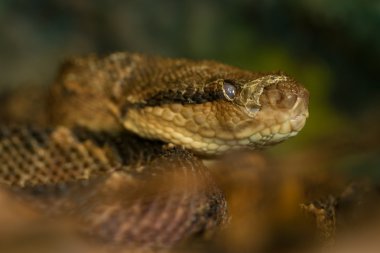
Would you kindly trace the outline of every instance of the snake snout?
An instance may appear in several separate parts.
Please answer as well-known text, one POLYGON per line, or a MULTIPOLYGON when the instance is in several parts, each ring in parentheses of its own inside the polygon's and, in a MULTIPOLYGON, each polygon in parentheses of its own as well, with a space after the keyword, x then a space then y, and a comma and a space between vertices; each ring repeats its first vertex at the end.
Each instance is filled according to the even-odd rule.
POLYGON ((298 104, 302 104, 304 109, 307 109, 308 104, 309 94, 307 90, 301 86, 292 83, 285 82, 274 85, 271 85, 265 88, 263 92, 264 96, 267 100, 267 101, 273 108, 277 108, 281 109, 290 110, 294 109, 300 105, 298 104))

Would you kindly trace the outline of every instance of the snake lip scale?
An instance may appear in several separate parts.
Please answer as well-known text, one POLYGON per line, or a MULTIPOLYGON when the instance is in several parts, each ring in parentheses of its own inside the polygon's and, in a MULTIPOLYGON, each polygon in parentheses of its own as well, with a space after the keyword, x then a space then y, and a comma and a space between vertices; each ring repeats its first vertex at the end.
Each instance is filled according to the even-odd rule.
POLYGON ((201 156, 218 156, 232 150, 261 148, 276 144, 296 135, 304 126, 308 115, 309 92, 292 78, 283 73, 262 73, 245 70, 213 61, 203 60, 176 59, 123 52, 101 57, 94 55, 69 59, 62 65, 56 80, 50 89, 47 101, 47 125, 4 125, 0 127, 0 183, 26 205, 44 216, 68 220, 73 224, 76 232, 104 243, 119 244, 128 247, 172 247, 193 236, 216 230, 227 218, 227 205, 223 194, 200 159, 201 156))

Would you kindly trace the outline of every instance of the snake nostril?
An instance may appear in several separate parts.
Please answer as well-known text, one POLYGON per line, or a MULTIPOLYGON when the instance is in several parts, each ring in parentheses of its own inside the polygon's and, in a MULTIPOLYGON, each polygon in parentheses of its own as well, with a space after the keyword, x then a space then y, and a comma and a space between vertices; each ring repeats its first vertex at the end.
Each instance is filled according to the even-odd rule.
POLYGON ((293 107, 296 102, 298 97, 295 93, 291 92, 286 92, 282 94, 282 99, 279 101, 278 106, 284 108, 289 108, 289 109, 293 107))
POLYGON ((279 108, 289 109, 293 107, 296 102, 298 97, 297 94, 290 90, 278 89, 271 89, 267 91, 267 99, 268 99, 271 106, 279 108))

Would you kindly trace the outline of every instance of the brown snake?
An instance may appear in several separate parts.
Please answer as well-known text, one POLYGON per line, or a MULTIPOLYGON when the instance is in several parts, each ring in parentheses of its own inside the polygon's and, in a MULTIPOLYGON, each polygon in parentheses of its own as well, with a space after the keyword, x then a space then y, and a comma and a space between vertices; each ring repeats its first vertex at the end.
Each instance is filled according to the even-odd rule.
POLYGON ((211 61, 197 61, 157 57, 126 53, 117 53, 104 57, 91 56, 69 60, 63 66, 49 96, 48 109, 49 124, 45 126, 7 125, 0 128, 0 183, 18 197, 50 217, 64 217, 74 221, 81 233, 101 241, 131 246, 170 247, 185 239, 212 230, 226 220, 226 204, 223 195, 212 179, 199 157, 219 155, 231 150, 246 148, 259 148, 278 143, 298 133, 303 127, 308 116, 308 92, 293 79, 282 73, 260 73, 248 71, 211 61))

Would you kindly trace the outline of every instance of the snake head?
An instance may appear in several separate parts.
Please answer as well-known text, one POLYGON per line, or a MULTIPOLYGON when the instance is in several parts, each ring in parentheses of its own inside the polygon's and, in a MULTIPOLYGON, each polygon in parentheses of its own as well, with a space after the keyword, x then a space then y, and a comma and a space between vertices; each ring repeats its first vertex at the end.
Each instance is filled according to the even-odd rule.
POLYGON ((307 90, 287 75, 280 73, 271 73, 267 74, 247 71, 241 69, 211 61, 189 61, 185 60, 173 61, 169 60, 165 68, 145 80, 143 84, 130 85, 126 99, 125 114, 120 117, 125 128, 144 137, 162 140, 176 145, 180 145, 197 153, 209 155, 220 154, 233 149, 250 148, 259 148, 277 143, 297 134, 303 127, 308 116, 308 100, 309 96, 307 90))
POLYGON ((226 100, 230 102, 222 104, 217 116, 222 126, 218 134, 227 139, 228 134, 235 139, 226 142, 232 144, 235 141, 240 146, 245 145, 257 148, 277 143, 297 134, 304 127, 308 114, 308 106, 309 94, 307 90, 300 85, 293 79, 283 74, 269 74, 250 80, 226 80, 221 85, 226 100))
POLYGON ((220 154, 232 149, 251 148, 259 148, 277 143, 297 134, 303 127, 308 116, 308 91, 291 78, 282 74, 268 74, 253 79, 223 78, 215 79, 201 86, 201 90, 188 92, 192 97, 185 93, 171 92, 173 94, 179 94, 186 99, 179 100, 177 95, 173 101, 145 106, 129 110, 128 116, 124 122, 125 127, 145 137, 160 139, 177 145, 181 145, 197 153, 211 155, 220 154))

